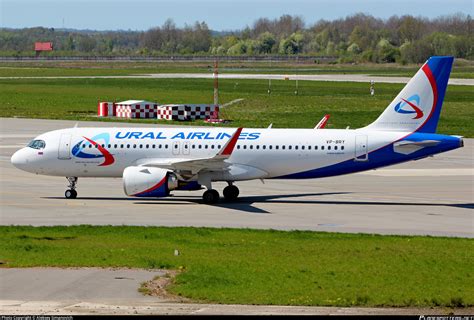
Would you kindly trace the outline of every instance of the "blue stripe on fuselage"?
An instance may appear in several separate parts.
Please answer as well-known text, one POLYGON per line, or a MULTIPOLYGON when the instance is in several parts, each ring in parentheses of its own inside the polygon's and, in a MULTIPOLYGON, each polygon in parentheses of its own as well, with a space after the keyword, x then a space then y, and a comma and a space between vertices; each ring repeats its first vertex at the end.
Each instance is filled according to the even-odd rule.
POLYGON ((398 153, 393 151, 393 143, 369 153, 369 160, 363 162, 352 159, 339 163, 325 167, 287 175, 272 178, 274 179, 300 179, 319 178, 346 174, 373 169, 412 160, 419 159, 435 154, 455 149, 462 146, 462 139, 457 137, 436 134, 414 133, 398 141, 417 141, 432 140, 441 141, 438 145, 431 147, 425 147, 408 155, 398 153))

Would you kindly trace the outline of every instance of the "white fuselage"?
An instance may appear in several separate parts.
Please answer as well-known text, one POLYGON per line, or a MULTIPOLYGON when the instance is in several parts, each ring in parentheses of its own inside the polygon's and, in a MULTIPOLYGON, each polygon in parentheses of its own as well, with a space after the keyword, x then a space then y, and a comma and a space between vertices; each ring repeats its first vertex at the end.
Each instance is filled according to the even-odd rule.
MULTIPOLYGON (((28 159, 22 169, 39 174, 59 176, 94 177, 121 177, 125 168, 143 163, 148 159, 195 159, 213 157, 229 139, 235 128, 73 128, 53 131, 40 135, 37 139, 45 140, 46 146, 40 153, 37 149, 27 148, 20 150, 22 159, 28 159), (113 163, 103 165, 105 158, 99 149, 85 139, 93 140, 108 151, 113 158, 113 163)), ((409 134, 405 132, 373 132, 362 129, 348 130, 325 129, 321 130, 307 129, 244 129, 230 158, 226 161, 232 164, 245 166, 258 169, 258 173, 254 175, 236 175, 234 181, 258 178, 274 178, 330 166, 350 160, 369 161, 368 154, 409 134)), ((228 176, 221 179, 216 175, 213 180, 229 180, 228 176)))

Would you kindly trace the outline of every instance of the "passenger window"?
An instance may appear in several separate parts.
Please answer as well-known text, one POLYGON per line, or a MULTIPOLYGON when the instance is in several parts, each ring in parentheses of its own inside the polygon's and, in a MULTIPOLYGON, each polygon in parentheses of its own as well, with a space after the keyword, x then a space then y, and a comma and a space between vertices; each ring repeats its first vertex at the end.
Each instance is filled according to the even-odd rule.
POLYGON ((278 150, 279 148, 278 144, 277 146, 276 144, 275 149, 278 150))
POLYGON ((84 144, 83 143, 82 148, 85 148, 87 146, 84 144))
POLYGON ((260 147, 259 145, 256 145, 256 146, 257 151, 260 147))
POLYGON ((195 145, 193 143, 192 148, 193 149, 195 149, 195 145))
POLYGON ((140 149, 144 147, 143 146, 141 143, 139 146, 140 149))
POLYGON ((101 145, 103 149, 105 146, 105 144, 104 144, 101 145))
POLYGON ((111 148, 111 144, 108 144, 108 148, 111 148))
POLYGON ((337 150, 338 150, 338 146, 335 146, 334 149, 337 150))
POLYGON ((318 146, 316 146, 318 145, 314 146, 314 150, 318 150, 318 146))
POLYGON ((323 146, 321 146, 321 150, 324 150, 326 148, 323 146))
POLYGON ((304 150, 305 150, 305 146, 302 146, 301 149, 304 150))
POLYGON ((331 150, 331 146, 328 146, 328 150, 331 150))
POLYGON ((160 143, 158 147, 160 150, 162 147, 162 145, 160 143))
POLYGON ((341 150, 344 150, 344 146, 341 146, 341 150))
POLYGON ((188 145, 186 143, 184 146, 185 149, 188 149, 188 145))
POLYGON ((250 145, 249 148, 252 149, 253 149, 253 145, 250 145))
POLYGON ((311 146, 308 146, 308 150, 311 150, 311 146))
POLYGON ((127 148, 130 148, 130 144, 127 144, 127 148))
POLYGON ((243 149, 246 149, 247 146, 245 145, 243 145, 243 149))
POLYGON ((269 145, 269 149, 271 150, 272 149, 272 145, 269 145))
POLYGON ((205 145, 205 149, 208 149, 208 145, 205 145))
POLYGON ((202 145, 198 145, 198 149, 202 149, 202 145))
POLYGON ((216 147, 213 145, 211 145, 211 149, 214 149, 216 147))
POLYGON ((154 150, 156 147, 156 145, 153 144, 152 147, 154 150))
POLYGON ((90 144, 87 146, 90 148, 92 148, 92 145, 90 144))
POLYGON ((218 145, 218 149, 221 149, 221 145, 218 145))
POLYGON ((124 147, 123 143, 122 145, 121 143, 120 148, 123 149, 124 147))
POLYGON ((290 146, 289 144, 288 149, 291 150, 292 148, 291 144, 290 146))
POLYGON ((265 150, 266 149, 266 145, 263 145, 262 148, 263 149, 265 150))
POLYGON ((164 147, 166 149, 168 149, 168 144, 165 144, 164 147))
POLYGON ((237 145, 237 149, 240 149, 240 145, 237 145))
POLYGON ((149 148, 149 144, 147 144, 146 146, 147 150, 149 148))
POLYGON ((285 150, 285 145, 282 145, 282 150, 285 150))
POLYGON ((295 150, 298 150, 298 146, 295 146, 295 150))

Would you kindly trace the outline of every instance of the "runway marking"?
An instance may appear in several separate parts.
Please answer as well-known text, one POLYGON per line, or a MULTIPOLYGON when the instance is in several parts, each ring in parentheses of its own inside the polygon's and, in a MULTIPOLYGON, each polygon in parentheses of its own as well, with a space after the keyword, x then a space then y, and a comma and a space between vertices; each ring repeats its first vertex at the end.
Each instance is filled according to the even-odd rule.
POLYGON ((451 169, 442 168, 438 169, 386 169, 374 170, 365 172, 357 173, 358 174, 391 177, 395 176, 400 177, 431 176, 435 177, 444 176, 474 176, 474 168, 465 168, 451 169))

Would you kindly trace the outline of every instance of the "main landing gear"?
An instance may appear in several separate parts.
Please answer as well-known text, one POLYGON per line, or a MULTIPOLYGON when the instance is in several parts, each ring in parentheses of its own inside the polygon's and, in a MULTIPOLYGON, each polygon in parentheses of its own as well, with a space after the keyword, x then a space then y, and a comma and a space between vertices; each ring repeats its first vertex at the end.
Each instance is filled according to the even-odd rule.
POLYGON ((68 199, 75 199, 77 196, 76 186, 78 179, 77 177, 66 177, 69 182, 68 190, 65 191, 65 197, 68 199))
MULTIPOLYGON (((239 188, 234 185, 230 182, 228 182, 228 186, 224 188, 223 193, 224 197, 226 201, 234 201, 238 198, 239 192, 239 188)), ((204 203, 209 204, 214 204, 218 202, 220 197, 218 191, 214 189, 210 188, 207 188, 209 189, 205 191, 203 195, 203 199, 204 203)))

